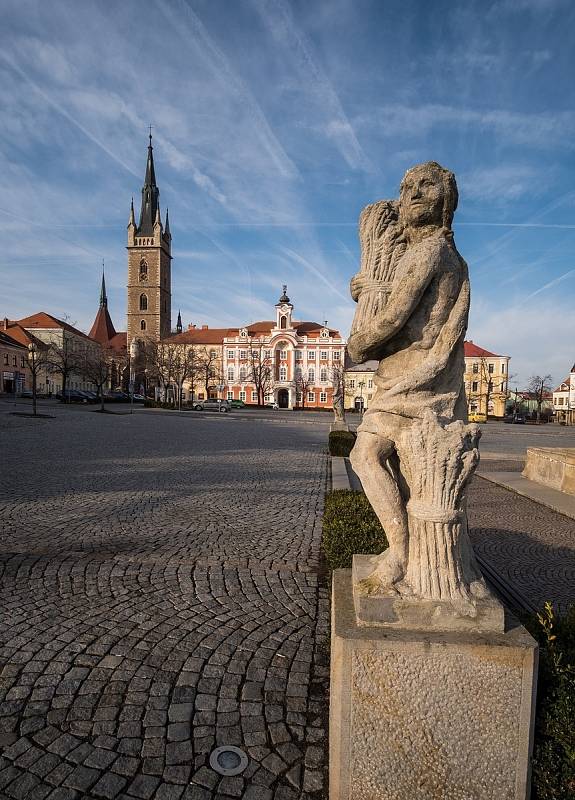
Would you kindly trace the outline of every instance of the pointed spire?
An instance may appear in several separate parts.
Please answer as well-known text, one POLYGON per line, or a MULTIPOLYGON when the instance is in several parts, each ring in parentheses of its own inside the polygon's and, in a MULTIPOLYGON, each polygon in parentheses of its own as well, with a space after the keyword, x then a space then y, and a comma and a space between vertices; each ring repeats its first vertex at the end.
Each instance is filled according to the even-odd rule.
POLYGON ((182 333, 183 328, 182 324, 181 313, 179 309, 178 313, 176 329, 177 333, 182 333))
POLYGON ((100 297, 100 308, 107 308, 107 297, 105 284, 104 265, 104 258, 102 261, 102 277, 100 297))
POLYGON ((170 235, 169 216, 168 207, 166 210, 166 215, 165 222, 164 231, 166 235, 170 235))
POLYGON ((161 221, 159 205, 156 210, 156 214, 154 222, 154 225, 159 225, 161 228, 161 221))
POLYGON ((131 200, 130 212, 129 221, 129 225, 134 225, 135 227, 135 218, 134 209, 133 196, 131 200))
POLYGON ((152 236, 158 208, 159 208, 159 190, 156 184, 153 155, 151 127, 150 127, 148 151, 145 180, 142 190, 142 200, 139 224, 138 227, 138 234, 148 236, 152 236))

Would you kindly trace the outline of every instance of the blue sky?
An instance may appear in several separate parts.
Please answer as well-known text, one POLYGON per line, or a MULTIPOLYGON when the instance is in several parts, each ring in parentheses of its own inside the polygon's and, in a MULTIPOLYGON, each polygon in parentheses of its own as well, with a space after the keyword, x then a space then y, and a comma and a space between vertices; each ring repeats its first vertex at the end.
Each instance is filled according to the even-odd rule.
POLYGON ((347 284, 358 267, 357 221, 362 206, 377 199, 397 196, 402 174, 413 164, 433 158, 456 172, 461 198, 455 226, 457 247, 470 265, 473 302, 468 336, 483 347, 512 356, 511 369, 521 387, 532 373, 551 373, 558 382, 575 361, 575 47, 575 4, 570 0, 433 0, 125 0, 121 2, 4 0, 0 47, 0 203, 2 315, 16 318, 41 310, 68 317, 87 331, 97 310, 101 262, 105 258, 110 310, 117 329, 125 329, 126 229, 131 195, 138 202, 144 175, 148 124, 153 124, 156 167, 162 212, 169 206, 173 241, 173 324, 179 307, 185 324, 233 325, 268 318, 285 282, 299 319, 327 320, 347 334, 354 310, 347 284))

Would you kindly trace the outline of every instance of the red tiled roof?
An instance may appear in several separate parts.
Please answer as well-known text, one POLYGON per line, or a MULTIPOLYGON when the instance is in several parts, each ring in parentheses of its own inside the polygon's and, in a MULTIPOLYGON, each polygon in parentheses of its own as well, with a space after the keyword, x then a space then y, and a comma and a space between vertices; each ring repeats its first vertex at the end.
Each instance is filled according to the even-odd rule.
MULTIPOLYGON (((324 326, 316 322, 306 321, 299 322, 293 321, 293 326, 298 336, 307 336, 311 338, 317 338, 324 326)), ((255 322, 245 326, 249 335, 264 333, 270 333, 276 326, 276 322, 267 320, 255 322)), ((234 328, 230 330, 229 336, 232 337, 238 336, 241 328, 234 328)), ((334 329, 328 329, 332 337, 340 337, 339 331, 334 329)))
POLYGON ((42 347, 46 344, 40 340, 35 336, 25 329, 19 324, 15 322, 7 322, 8 327, 4 331, 7 335, 17 343, 26 347, 33 342, 38 346, 42 347))
POLYGON ((224 338, 230 335, 236 335, 227 328, 194 328, 166 338, 162 341, 178 344, 196 344, 200 345, 207 344, 214 344, 221 345, 224 338))
POLYGON ((27 350, 26 346, 10 336, 6 331, 0 329, 0 344, 5 346, 12 347, 16 348, 20 350, 27 350))
POLYGON ((127 332, 118 332, 109 340, 107 344, 114 350, 119 352, 127 350, 127 332))
POLYGON ((471 341, 464 341, 464 353, 465 357, 500 357, 499 355, 486 350, 476 345, 471 341))
POLYGON ((18 324, 27 329, 64 329, 79 336, 86 338, 91 338, 69 324, 50 315, 45 312, 38 312, 38 313, 22 319, 18 320, 18 324))
POLYGON ((108 343, 116 334, 111 318, 108 311, 107 306, 101 304, 89 334, 89 336, 102 344, 108 343))
POLYGON ((570 380, 569 376, 563 381, 562 381, 560 385, 555 389, 552 391, 556 392, 569 391, 570 384, 570 380))

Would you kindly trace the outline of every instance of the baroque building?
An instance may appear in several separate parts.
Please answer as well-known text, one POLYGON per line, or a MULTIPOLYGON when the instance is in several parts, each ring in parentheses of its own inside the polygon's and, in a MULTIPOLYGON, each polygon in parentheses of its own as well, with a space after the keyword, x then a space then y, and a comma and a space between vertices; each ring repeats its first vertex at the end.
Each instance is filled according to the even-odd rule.
POLYGON ((131 204, 128 228, 128 281, 127 342, 131 343, 133 339, 149 338, 155 341, 168 337, 171 333, 171 238, 168 209, 166 211, 165 224, 160 220, 159 189, 156 183, 153 154, 152 137, 150 132, 145 179, 142 191, 139 221, 136 226, 133 199, 131 204))
POLYGON ((468 406, 468 413, 479 413, 500 418, 504 418, 506 403, 508 396, 508 374, 509 356, 495 354, 478 346, 472 341, 465 341, 464 346, 465 365, 464 382, 468 406))

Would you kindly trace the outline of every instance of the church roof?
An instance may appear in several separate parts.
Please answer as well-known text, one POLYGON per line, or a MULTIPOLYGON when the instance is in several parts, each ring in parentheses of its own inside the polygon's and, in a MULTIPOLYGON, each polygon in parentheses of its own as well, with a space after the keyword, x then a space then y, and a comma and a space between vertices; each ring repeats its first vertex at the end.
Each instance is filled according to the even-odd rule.
POLYGON ((110 315, 106 304, 101 304, 99 308, 93 324, 89 334, 90 338, 94 339, 102 344, 108 343, 116 334, 110 315))
POLYGON ((159 208, 159 190, 156 184, 152 142, 152 136, 150 132, 144 185, 142 189, 142 197, 139 223, 137 231, 139 235, 152 236, 157 213, 159 208))
POLYGON ((125 351, 127 350, 127 331, 115 333, 113 337, 109 340, 108 345, 114 350, 118 352, 125 351))

